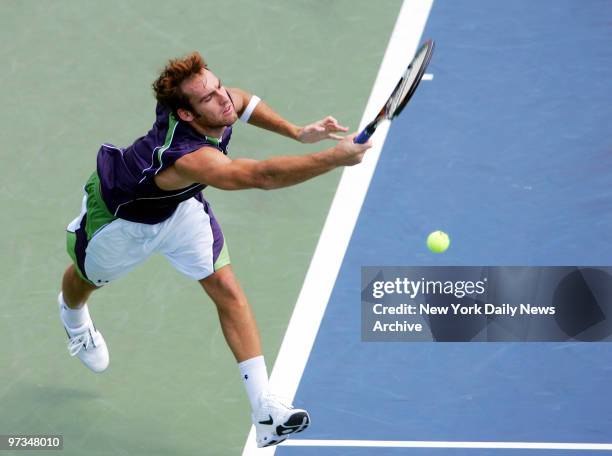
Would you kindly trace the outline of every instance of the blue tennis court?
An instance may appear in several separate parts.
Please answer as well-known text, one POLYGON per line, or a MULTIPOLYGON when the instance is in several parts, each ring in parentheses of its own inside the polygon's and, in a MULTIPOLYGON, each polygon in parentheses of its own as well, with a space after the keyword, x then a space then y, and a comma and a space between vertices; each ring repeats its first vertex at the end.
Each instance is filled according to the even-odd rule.
POLYGON ((302 439, 277 448, 277 455, 475 455, 592 454, 585 446, 506 449, 498 442, 612 444, 612 344, 603 343, 361 343, 360 304, 361 266, 437 265, 608 265, 611 259, 612 191, 610 184, 612 95, 612 2, 559 0, 495 2, 472 0, 459 2, 434 2, 422 38, 435 38, 437 47, 428 72, 434 75, 432 81, 424 81, 403 115, 392 124, 335 283, 295 398, 296 405, 309 407, 314 423, 302 439), (424 243, 428 233, 438 228, 451 234, 451 249, 438 257, 428 252, 424 243), (447 448, 386 448, 375 441, 426 442, 451 442, 447 448), (492 448, 458 448, 452 442, 492 442, 492 448), (332 441, 372 441, 372 446, 332 446, 332 441), (309 440, 321 440, 316 446, 306 446, 309 440))

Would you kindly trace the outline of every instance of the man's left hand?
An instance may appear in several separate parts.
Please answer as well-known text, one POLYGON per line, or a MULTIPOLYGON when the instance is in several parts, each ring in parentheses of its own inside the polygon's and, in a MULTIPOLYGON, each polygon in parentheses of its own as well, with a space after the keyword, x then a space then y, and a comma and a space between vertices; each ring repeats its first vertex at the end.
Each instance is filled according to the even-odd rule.
POLYGON ((299 129, 296 139, 303 143, 314 143, 326 139, 341 140, 343 137, 335 133, 338 132, 347 132, 348 128, 340 125, 334 117, 328 116, 328 117, 299 129))

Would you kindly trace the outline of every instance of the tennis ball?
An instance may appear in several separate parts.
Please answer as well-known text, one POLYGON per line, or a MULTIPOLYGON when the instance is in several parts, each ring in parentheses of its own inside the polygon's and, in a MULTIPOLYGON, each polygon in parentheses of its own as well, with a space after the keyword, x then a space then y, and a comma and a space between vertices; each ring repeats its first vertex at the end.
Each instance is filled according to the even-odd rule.
POLYGON ((437 230, 429 234, 427 238, 427 246, 429 250, 435 253, 441 253, 447 250, 450 244, 450 240, 448 236, 445 232, 437 230))

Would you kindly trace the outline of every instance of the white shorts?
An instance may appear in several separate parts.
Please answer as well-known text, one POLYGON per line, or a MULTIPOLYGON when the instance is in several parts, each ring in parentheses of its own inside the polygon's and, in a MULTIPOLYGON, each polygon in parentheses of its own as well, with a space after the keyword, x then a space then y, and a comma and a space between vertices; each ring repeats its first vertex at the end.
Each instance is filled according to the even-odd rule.
POLYGON ((82 213, 68 225, 68 251, 74 262, 78 272, 83 278, 97 286, 101 286, 121 277, 142 263, 154 253, 158 252, 164 255, 178 271, 193 279, 198 280, 205 278, 220 268, 230 263, 228 253, 221 230, 207 202, 203 203, 193 198, 180 203, 173 215, 163 222, 156 224, 143 224, 115 218, 98 228, 93 232, 88 232, 87 216, 88 212, 92 213, 90 218, 95 217, 95 202, 89 201, 87 194, 83 200, 82 213))

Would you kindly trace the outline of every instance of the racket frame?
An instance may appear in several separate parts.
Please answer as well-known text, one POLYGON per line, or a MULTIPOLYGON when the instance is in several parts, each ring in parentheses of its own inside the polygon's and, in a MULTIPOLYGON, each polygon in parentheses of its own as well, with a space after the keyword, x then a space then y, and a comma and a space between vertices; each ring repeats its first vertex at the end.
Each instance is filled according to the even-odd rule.
POLYGON ((386 102, 374 120, 367 124, 367 126, 355 137, 354 142, 360 144, 365 143, 373 134, 383 120, 391 120, 400 114, 416 90, 420 82, 431 59, 435 45, 434 40, 430 39, 423 43, 406 69, 386 102), (403 99, 392 110, 393 104, 398 101, 393 99, 395 95, 403 90, 403 84, 405 84, 414 64, 417 58, 423 51, 427 53, 418 71, 417 76, 403 99))

